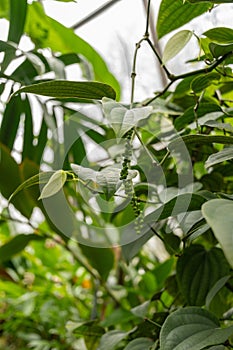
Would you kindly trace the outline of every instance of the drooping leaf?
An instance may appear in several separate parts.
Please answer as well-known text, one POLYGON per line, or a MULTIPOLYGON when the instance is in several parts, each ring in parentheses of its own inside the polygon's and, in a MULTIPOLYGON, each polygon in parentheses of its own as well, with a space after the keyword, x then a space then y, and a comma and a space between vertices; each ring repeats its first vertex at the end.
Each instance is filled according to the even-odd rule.
POLYGON ((205 125, 211 127, 216 128, 220 130, 224 130, 228 132, 233 133, 233 126, 229 123, 224 123, 218 122, 214 120, 209 120, 207 121, 203 124, 201 125, 205 125))
POLYGON ((233 234, 232 230, 233 224, 233 218, 232 214, 233 210, 233 202, 229 200, 225 199, 214 199, 209 201, 202 206, 202 212, 205 219, 212 229, 214 234, 222 248, 223 251, 230 265, 233 267, 233 234))
POLYGON ((223 149, 216 153, 211 154, 208 158, 205 163, 205 167, 208 168, 227 160, 233 159, 233 147, 231 146, 230 146, 223 149))
POLYGON ((207 2, 219 4, 222 3, 232 3, 233 1, 231 0, 186 0, 190 2, 190 3, 194 3, 207 2))
POLYGON ((81 38, 75 34, 73 30, 68 28, 45 14, 42 5, 38 2, 34 2, 30 5, 28 5, 28 11, 25 31, 35 44, 37 48, 46 48, 48 47, 55 52, 59 52, 63 54, 70 53, 74 53, 79 54, 85 57, 89 63, 91 63, 93 69, 95 82, 96 81, 102 82, 111 85, 116 92, 118 100, 120 96, 120 87, 118 82, 108 69, 106 64, 100 55, 94 49, 94 48, 81 38))
POLYGON ((172 0, 162 0, 160 5, 157 24, 157 31, 159 40, 165 35, 189 22, 194 18, 199 16, 204 13, 210 8, 210 4, 201 4, 194 6, 186 2, 185 3, 181 0, 174 1, 172 0))
POLYGON ((60 191, 63 187, 66 181, 67 177, 67 173, 63 170, 57 170, 51 177, 48 182, 43 188, 41 192, 40 197, 37 199, 44 199, 52 196, 60 191))
POLYGON ((177 266, 177 274, 178 284, 181 292, 185 298, 186 302, 190 305, 201 306, 205 304, 206 297, 213 286, 219 279, 229 274, 229 266, 221 250, 221 249, 216 248, 206 251, 204 247, 200 245, 192 245, 184 251, 183 255, 178 259, 177 266))
POLYGON ((40 240, 45 238, 39 236, 35 234, 19 234, 6 243, 0 247, 0 263, 4 262, 11 259, 11 257, 20 252, 27 246, 30 241, 35 240, 40 240))
POLYGON ((136 126, 139 121, 149 117, 153 109, 153 106, 146 107, 134 108, 129 110, 121 104, 114 101, 108 98, 103 98, 103 109, 106 116, 117 137, 122 138, 124 134, 135 126, 136 126))
POLYGON ((186 45, 190 40, 191 39, 193 34, 191 31, 187 30, 183 30, 178 32, 169 39, 164 49, 162 60, 164 64, 170 60, 178 54, 186 45))
POLYGON ((162 327, 160 335, 160 350, 182 350, 186 349, 193 350, 200 350, 210 346, 224 343, 233 333, 233 326, 221 329, 217 318, 208 311, 198 307, 185 307, 174 312, 167 317, 162 327))
POLYGON ((105 96, 112 98, 115 98, 115 93, 113 89, 109 85, 101 83, 95 82, 84 82, 61 80, 54 80, 52 81, 44 82, 23 87, 13 93, 12 97, 15 95, 23 92, 58 98, 68 98, 95 99, 101 99, 105 96))
MULTIPOLYGON (((115 192, 120 186, 123 183, 120 180, 120 175, 121 169, 119 168, 109 166, 105 168, 100 171, 98 171, 75 164, 71 164, 71 167, 74 172, 81 180, 89 182, 94 185, 93 190, 103 191, 109 200, 115 192)), ((131 179, 138 175, 136 170, 130 170, 128 176, 129 179, 131 179)))

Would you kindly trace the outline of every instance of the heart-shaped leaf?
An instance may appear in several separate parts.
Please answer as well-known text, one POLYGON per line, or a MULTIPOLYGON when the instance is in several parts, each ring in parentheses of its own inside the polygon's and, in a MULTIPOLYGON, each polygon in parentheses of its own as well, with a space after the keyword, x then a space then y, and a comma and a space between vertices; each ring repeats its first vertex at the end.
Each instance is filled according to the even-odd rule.
POLYGON ((210 346, 224 343, 233 332, 233 326, 221 329, 217 318, 208 311, 198 307, 187 307, 178 310, 168 316, 162 327, 160 335, 160 350, 201 350, 210 346))
POLYGON ((122 138, 125 134, 125 133, 137 125, 140 120, 146 119, 150 115, 153 110, 152 106, 145 107, 135 108, 129 110, 121 104, 114 101, 108 98, 103 98, 102 100, 103 106, 103 110, 107 118, 117 137, 122 138))
POLYGON ((206 298, 207 295, 215 283, 221 278, 229 274, 229 266, 221 249, 217 248, 213 248, 207 251, 202 245, 192 245, 184 251, 183 255, 178 259, 177 266, 177 279, 180 290, 188 304, 191 305, 201 306, 205 304, 206 298))

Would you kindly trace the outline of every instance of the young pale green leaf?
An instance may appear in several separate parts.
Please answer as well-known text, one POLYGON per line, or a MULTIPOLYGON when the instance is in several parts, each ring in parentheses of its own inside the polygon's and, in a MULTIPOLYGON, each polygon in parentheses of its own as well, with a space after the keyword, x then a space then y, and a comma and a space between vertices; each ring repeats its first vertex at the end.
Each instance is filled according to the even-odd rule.
POLYGON ((224 161, 226 161, 232 159, 233 159, 233 146, 231 146, 223 149, 216 153, 214 153, 210 155, 205 163, 205 167, 207 168, 211 167, 216 164, 218 164, 224 161))
POLYGON ((182 350, 186 349, 193 350, 200 350, 212 346, 224 343, 232 334, 233 330, 233 326, 221 329, 217 318, 208 311, 198 307, 185 307, 174 312, 167 317, 162 327, 160 335, 160 350, 182 350))
POLYGON ((128 344, 124 349, 125 350, 150 350, 152 346, 154 343, 151 339, 143 337, 140 337, 135 339, 129 343, 128 344))
POLYGON ((0 263, 4 262, 11 259, 13 255, 14 255, 22 251, 27 245, 31 240, 40 240, 45 238, 39 236, 35 234, 19 234, 6 243, 0 247, 0 263))
POLYGON ((35 185, 42 184, 46 184, 54 173, 55 172, 41 172, 36 175, 32 177, 31 177, 18 186, 14 192, 11 195, 8 200, 9 204, 15 196, 21 191, 35 185))
POLYGON ((182 30, 177 33, 170 38, 165 46, 162 58, 163 63, 165 64, 179 53, 186 45, 190 40, 193 34, 194 33, 188 30, 182 30))
POLYGON ((58 170, 52 175, 48 182, 43 188, 41 192, 41 194, 38 200, 43 199, 50 197, 60 191, 64 185, 66 181, 67 177, 67 173, 63 170, 58 170))
POLYGON ((217 248, 213 248, 210 250, 206 251, 204 247, 200 245, 192 245, 184 251, 183 255, 178 259, 177 266, 177 279, 180 290, 189 306, 190 305, 201 306, 205 304, 206 296, 217 281, 221 278, 229 274, 230 270, 227 262, 221 249, 217 248))
MULTIPOLYGON (((218 43, 225 44, 232 44, 233 42, 233 29, 224 27, 216 27, 214 28, 209 30, 203 33, 203 34, 211 40, 218 43)), ((233 1, 229 1, 229 2, 233 2, 233 1)))
POLYGON ((191 84, 191 88, 195 93, 199 93, 206 89, 209 86, 219 81, 221 77, 220 74, 213 72, 205 74, 204 74, 197 77, 193 80, 191 84))
POLYGON ((182 1, 166 0, 162 0, 160 5, 157 24, 157 31, 159 40, 165 35, 189 22, 194 18, 199 16, 207 11, 212 6, 207 3, 194 6, 187 2, 183 3, 182 1))
POLYGON ((114 99, 116 95, 115 92, 109 85, 97 82, 88 82, 90 81, 82 82, 75 81, 57 80, 52 81, 44 82, 23 87, 13 93, 12 96, 23 92, 58 98, 70 98, 93 99, 101 99, 105 96, 109 97, 114 99))
POLYGON ((233 222, 233 203, 231 200, 223 199, 214 199, 205 203, 202 207, 202 212, 204 217, 209 225, 212 229, 214 234, 222 248, 223 251, 231 267, 233 267, 233 236, 232 232, 233 222))
POLYGON ((106 97, 102 99, 103 106, 103 110, 107 118, 117 137, 122 138, 125 134, 125 133, 137 125, 139 121, 145 119, 149 117, 153 110, 152 106, 145 107, 135 108, 129 110, 122 105, 106 97))

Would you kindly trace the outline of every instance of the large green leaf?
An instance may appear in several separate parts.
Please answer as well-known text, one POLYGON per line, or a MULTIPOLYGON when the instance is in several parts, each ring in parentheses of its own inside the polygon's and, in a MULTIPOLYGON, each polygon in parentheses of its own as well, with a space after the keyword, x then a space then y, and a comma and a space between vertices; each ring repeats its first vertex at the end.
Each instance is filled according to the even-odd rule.
POLYGON ((162 0, 160 5, 157 24, 157 29, 158 37, 161 38, 166 34, 182 26, 187 23, 192 19, 206 12, 210 8, 210 4, 201 4, 194 6, 186 2, 184 4, 182 0, 162 0))
POLYGON ((28 244, 31 240, 40 240, 44 238, 34 234, 19 234, 6 243, 2 246, 0 248, 0 263, 1 263, 10 259, 14 255, 22 251, 28 244))
POLYGON ((94 268, 98 271, 100 275, 103 280, 106 280, 109 274, 109 273, 113 267, 114 263, 114 256, 113 251, 109 248, 103 248, 93 247, 79 244, 81 245, 79 245, 83 253, 87 258, 92 266, 94 268))
POLYGON ((171 142, 170 143, 168 147, 171 150, 179 146, 179 144, 183 144, 183 142, 187 145, 206 144, 217 143, 222 144, 226 144, 230 145, 233 144, 233 137, 229 136, 215 135, 207 135, 197 134, 195 135, 186 135, 181 138, 180 137, 171 142))
POLYGON ((160 350, 201 350, 210 346, 224 343, 233 333, 233 326, 221 329, 217 318, 206 310, 196 307, 187 307, 178 310, 169 315, 163 324, 160 335, 160 350))
POLYGON ((206 251, 204 247, 200 245, 193 245, 186 249, 183 254, 178 260, 177 265, 177 277, 180 290, 189 306, 192 305, 201 306, 205 304, 206 297, 213 286, 219 279, 229 274, 229 266, 223 254, 221 249, 216 248, 206 251))
POLYGON ((203 215, 213 231, 215 236, 219 242, 228 261, 233 268, 233 229, 232 231, 233 223, 233 202, 229 200, 225 199, 214 199, 209 201, 202 206, 202 211, 203 215))
POLYGON ((26 93, 30 93, 58 98, 70 98, 93 99, 101 99, 105 96, 109 97, 114 99, 116 96, 115 92, 109 85, 97 82, 90 82, 88 81, 84 82, 61 80, 54 80, 52 81, 44 82, 23 87, 18 90, 14 92, 13 96, 19 93, 25 92, 26 93))
POLYGON ((34 2, 28 6, 28 12, 26 24, 26 32, 34 42, 38 48, 45 48, 49 47, 52 51, 63 53, 63 54, 72 52, 83 55, 92 65, 95 79, 97 81, 103 82, 113 87, 117 94, 118 99, 120 95, 120 89, 119 84, 113 75, 109 71, 103 59, 94 49, 94 48, 74 33, 71 29, 67 28, 55 20, 51 18, 44 13, 42 5, 38 2, 34 2))

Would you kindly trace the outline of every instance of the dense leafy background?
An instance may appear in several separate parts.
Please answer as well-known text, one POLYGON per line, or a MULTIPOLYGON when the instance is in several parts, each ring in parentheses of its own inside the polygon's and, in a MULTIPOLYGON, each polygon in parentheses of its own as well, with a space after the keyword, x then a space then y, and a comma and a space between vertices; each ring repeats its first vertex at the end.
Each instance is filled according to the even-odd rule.
POLYGON ((127 104, 120 103, 120 84, 98 52, 72 30, 45 14, 42 2, 5 0, 0 2, 0 17, 9 20, 8 40, 0 42, 2 56, 0 76, 1 112, 0 146, 1 150, 0 185, 2 200, 0 225, 0 349, 25 349, 44 350, 57 349, 92 350, 187 349, 192 350, 211 349, 220 350, 233 348, 232 304, 233 300, 233 234, 232 225, 233 123, 232 62, 233 29, 221 26, 212 28, 199 35, 189 28, 190 21, 208 11, 214 15, 215 4, 223 5, 232 1, 180 1, 162 0, 155 24, 159 40, 169 35, 161 56, 148 35, 149 21, 145 21, 145 34, 136 47, 132 71, 131 101, 127 104), (142 101, 133 99, 137 80, 137 59, 144 43, 154 53, 167 79, 167 85, 160 91, 142 101), (191 39, 197 44, 191 62, 183 63, 183 71, 176 75, 168 69, 167 62, 177 57, 191 39), (70 66, 81 71, 80 81, 67 81, 67 69, 70 66), (30 38, 33 49, 25 51, 19 48, 23 34, 30 38))

